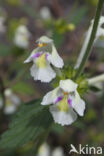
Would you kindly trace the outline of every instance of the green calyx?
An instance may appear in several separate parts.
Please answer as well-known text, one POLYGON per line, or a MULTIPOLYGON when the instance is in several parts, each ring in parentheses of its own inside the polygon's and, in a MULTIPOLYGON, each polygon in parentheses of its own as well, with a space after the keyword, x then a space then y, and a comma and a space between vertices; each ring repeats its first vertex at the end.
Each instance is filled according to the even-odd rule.
POLYGON ((61 76, 57 76, 55 80, 53 81, 52 86, 55 88, 59 86, 60 79, 61 80, 70 79, 74 81, 74 82, 78 84, 78 86, 77 91, 78 91, 80 95, 82 95, 88 91, 88 84, 87 79, 85 74, 81 74, 75 81, 74 78, 76 74, 77 70, 72 68, 72 67, 65 66, 61 71, 62 75, 61 73, 61 76))

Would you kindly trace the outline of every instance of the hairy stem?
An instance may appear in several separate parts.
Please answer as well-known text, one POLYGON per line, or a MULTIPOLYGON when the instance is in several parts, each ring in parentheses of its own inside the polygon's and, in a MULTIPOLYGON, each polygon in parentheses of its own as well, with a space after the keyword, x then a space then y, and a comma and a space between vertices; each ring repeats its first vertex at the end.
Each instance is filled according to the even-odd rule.
POLYGON ((99 0, 97 10, 96 9, 96 14, 94 20, 93 27, 89 41, 86 50, 85 48, 85 52, 80 64, 76 74, 75 76, 75 80, 76 79, 79 77, 83 70, 87 60, 89 56, 90 55, 94 40, 96 35, 97 29, 99 22, 100 17, 103 5, 104 0, 99 0))
POLYGON ((3 103, 2 112, 4 110, 5 104, 5 94, 4 93, 5 89, 2 77, 0 77, 0 91, 2 98, 3 103))

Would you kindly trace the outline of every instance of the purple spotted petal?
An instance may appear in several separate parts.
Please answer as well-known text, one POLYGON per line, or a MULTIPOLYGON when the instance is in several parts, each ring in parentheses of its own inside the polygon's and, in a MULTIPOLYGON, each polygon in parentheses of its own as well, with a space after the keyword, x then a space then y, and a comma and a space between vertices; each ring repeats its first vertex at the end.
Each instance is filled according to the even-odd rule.
POLYGON ((68 99, 68 103, 70 106, 71 108, 72 106, 72 100, 70 99, 68 99))
POLYGON ((36 58, 40 57, 42 53, 38 52, 36 53, 33 55, 32 54, 32 58, 36 58))
POLYGON ((64 97, 60 96, 56 99, 55 104, 62 100, 63 98, 64 97))

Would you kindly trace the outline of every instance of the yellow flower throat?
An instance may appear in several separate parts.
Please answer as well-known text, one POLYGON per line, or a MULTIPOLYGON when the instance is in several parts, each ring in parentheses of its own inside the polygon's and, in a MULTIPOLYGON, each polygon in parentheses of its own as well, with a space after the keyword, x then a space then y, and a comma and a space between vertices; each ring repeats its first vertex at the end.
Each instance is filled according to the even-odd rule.
POLYGON ((68 101, 67 94, 64 94, 64 95, 63 99, 59 102, 58 109, 63 112, 67 112, 69 109, 68 101))
POLYGON ((46 59, 46 54, 44 53, 37 59, 36 63, 39 68, 45 68, 47 64, 46 59))

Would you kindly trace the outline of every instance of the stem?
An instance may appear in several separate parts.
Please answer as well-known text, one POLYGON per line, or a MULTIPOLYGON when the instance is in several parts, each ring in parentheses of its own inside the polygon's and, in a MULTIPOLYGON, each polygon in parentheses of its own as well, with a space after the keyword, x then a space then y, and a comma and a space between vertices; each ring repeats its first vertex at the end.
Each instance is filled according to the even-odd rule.
POLYGON ((91 85, 92 85, 99 82, 104 82, 104 74, 101 74, 101 75, 88 79, 88 84, 91 85))
POLYGON ((78 69, 76 75, 75 74, 75 79, 77 79, 79 77, 83 70, 87 60, 91 52, 91 51, 95 37, 96 34, 99 21, 102 9, 104 0, 99 0, 98 5, 96 12, 96 14, 94 20, 93 27, 89 41, 86 49, 83 57, 78 69))
POLYGON ((4 84, 1 76, 0 79, 0 90, 2 98, 3 103, 2 112, 4 110, 5 106, 5 94, 4 93, 5 89, 4 84))

